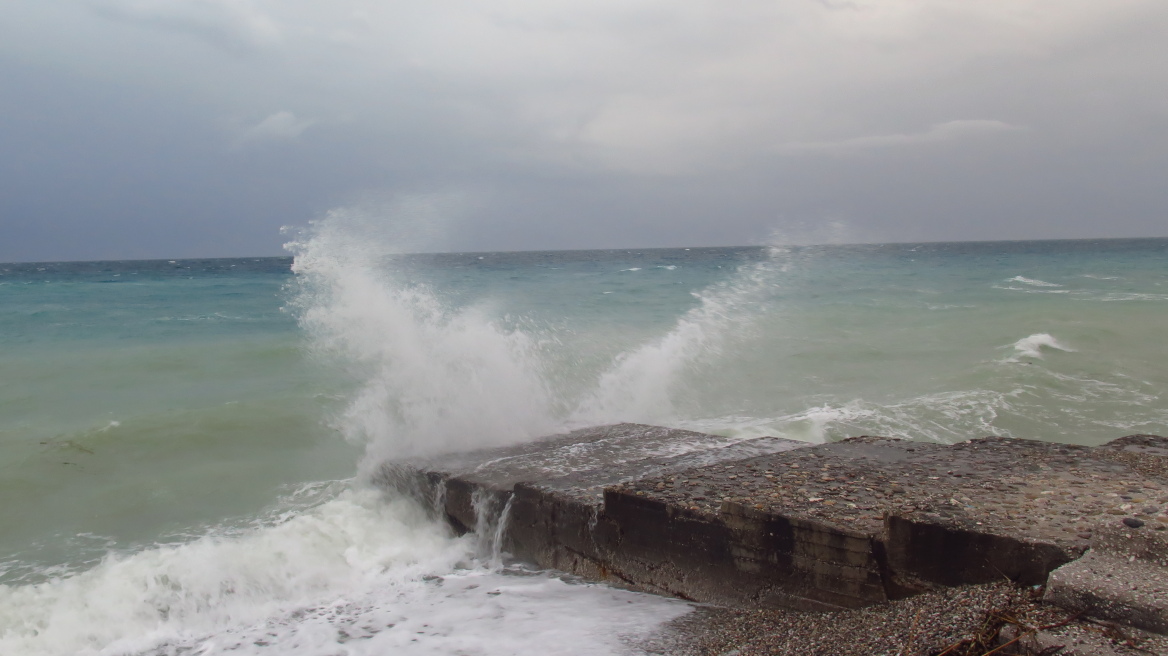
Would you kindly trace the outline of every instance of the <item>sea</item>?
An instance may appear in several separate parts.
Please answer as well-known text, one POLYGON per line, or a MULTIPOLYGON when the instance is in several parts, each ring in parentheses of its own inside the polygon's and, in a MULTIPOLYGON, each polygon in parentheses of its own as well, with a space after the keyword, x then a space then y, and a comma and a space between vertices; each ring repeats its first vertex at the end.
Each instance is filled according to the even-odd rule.
POLYGON ((818 443, 867 434, 948 444, 988 434, 1093 446, 1127 434, 1168 432, 1168 239, 1049 241, 415 254, 325 223, 292 237, 288 257, 0 264, 0 653, 6 656, 275 654, 304 656, 642 654, 644 640, 694 606, 515 563, 471 535, 457 536, 414 502, 372 487, 369 473, 382 461, 524 441, 584 426, 634 421, 718 434, 732 441, 771 435, 818 443))

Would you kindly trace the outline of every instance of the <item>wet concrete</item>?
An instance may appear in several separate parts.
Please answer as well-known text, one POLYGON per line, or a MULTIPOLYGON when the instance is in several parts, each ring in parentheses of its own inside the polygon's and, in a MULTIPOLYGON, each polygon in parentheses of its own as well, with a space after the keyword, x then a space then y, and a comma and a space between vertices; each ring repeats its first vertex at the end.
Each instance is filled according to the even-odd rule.
POLYGON ((982 438, 951 446, 867 436, 816 446, 771 437, 735 443, 728 438, 650 426, 623 424, 586 429, 520 446, 383 466, 378 480, 434 504, 459 530, 484 530, 503 521, 502 547, 521 559, 593 578, 619 581, 649 591, 728 605, 823 610, 864 607, 943 587, 1007 580, 1026 585, 1045 583, 1050 572, 1081 557, 1094 542, 1101 527, 1127 520, 1146 533, 1168 535, 1168 439, 1135 435, 1095 448, 995 437, 982 438))

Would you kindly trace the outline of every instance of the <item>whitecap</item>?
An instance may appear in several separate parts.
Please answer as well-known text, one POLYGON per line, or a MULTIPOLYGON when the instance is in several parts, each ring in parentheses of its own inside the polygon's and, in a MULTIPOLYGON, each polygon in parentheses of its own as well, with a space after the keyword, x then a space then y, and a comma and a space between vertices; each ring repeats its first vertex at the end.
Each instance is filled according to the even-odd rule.
POLYGON ((1022 276, 1016 276, 1007 280, 1010 282, 1017 282, 1037 287, 1061 287, 1062 285, 1056 283, 1052 283, 1040 280, 1027 278, 1022 276))
POLYGON ((1021 339, 1006 348, 1012 347, 1016 351, 1016 355, 1008 361, 1016 361, 1020 357, 1043 358, 1043 350, 1053 350, 1065 352, 1074 352, 1074 349, 1068 347, 1047 333, 1036 333, 1021 339))

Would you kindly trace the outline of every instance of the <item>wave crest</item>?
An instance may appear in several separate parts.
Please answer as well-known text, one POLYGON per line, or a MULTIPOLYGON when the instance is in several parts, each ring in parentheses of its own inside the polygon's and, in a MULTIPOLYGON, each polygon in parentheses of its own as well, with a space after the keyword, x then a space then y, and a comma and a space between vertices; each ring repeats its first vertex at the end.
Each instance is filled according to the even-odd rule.
POLYGON ((1015 342, 1011 347, 1016 351, 1016 355, 1011 360, 1017 360, 1017 358, 1025 357, 1043 359, 1043 350, 1052 350, 1066 352, 1075 352, 1073 349, 1060 342, 1048 333, 1038 333, 1030 335, 1015 342))

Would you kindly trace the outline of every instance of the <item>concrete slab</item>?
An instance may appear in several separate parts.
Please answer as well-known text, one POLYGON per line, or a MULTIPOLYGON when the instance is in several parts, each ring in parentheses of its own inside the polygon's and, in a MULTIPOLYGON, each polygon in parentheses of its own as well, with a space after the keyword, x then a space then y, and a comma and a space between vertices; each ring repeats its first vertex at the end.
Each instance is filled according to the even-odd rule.
POLYGON ((1104 523, 1098 528, 1091 548, 1083 558, 1059 568, 1050 575, 1044 599, 1048 603, 1098 619, 1114 621, 1168 636, 1168 531, 1150 530, 1146 524, 1137 528, 1114 519, 1104 523))
MULTIPOLYGON (((375 477, 376 482, 422 499, 447 517, 456 530, 495 533, 501 521, 507 530, 501 531, 499 548, 544 567, 554 568, 597 579, 618 580, 646 590, 694 599, 723 598, 716 592, 731 584, 718 581, 701 563, 690 562, 694 569, 678 570, 680 578, 698 587, 678 586, 671 580, 622 571, 615 553, 620 542, 636 543, 635 536, 648 533, 644 527, 627 531, 604 513, 604 488, 628 481, 804 447, 806 443, 776 438, 759 438, 745 441, 682 430, 635 424, 621 424, 579 430, 521 445, 439 457, 420 461, 384 464, 375 477)), ((713 532, 691 531, 688 545, 696 550, 699 535, 707 535, 710 547, 724 551, 726 541, 716 528, 713 532)))
POLYGON ((1116 439, 1096 449, 1096 456, 1124 463, 1136 471, 1151 476, 1168 477, 1168 437, 1143 434, 1137 434, 1116 439))
POLYGON ((818 446, 769 437, 736 443, 728 438, 635 423, 580 430, 523 445, 407 463, 386 463, 378 481, 430 501, 458 529, 501 535, 498 547, 543 566, 690 599, 744 606, 821 610, 867 606, 941 587, 1009 580, 1026 585, 1044 583, 1052 570, 1076 560, 1096 541, 1096 527, 1108 520, 1141 523, 1146 533, 1168 535, 1168 478, 1162 474, 1168 440, 1154 436, 1132 436, 1096 448, 988 436, 952 446, 865 436, 818 446))
POLYGON ((994 437, 949 446, 870 437, 861 437, 790 452, 755 458, 675 476, 642 479, 623 486, 631 494, 724 519, 748 512, 759 518, 772 517, 814 522, 843 533, 854 531, 882 543, 893 581, 885 581, 890 593, 895 583, 908 589, 1009 579, 1022 584, 1043 583, 1051 570, 1079 557, 1090 544, 1093 528, 1102 517, 1132 516, 1156 528, 1168 527, 1168 482, 1133 471, 1126 463, 1094 457, 1094 448, 994 437))

